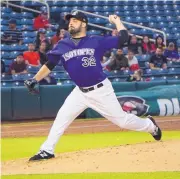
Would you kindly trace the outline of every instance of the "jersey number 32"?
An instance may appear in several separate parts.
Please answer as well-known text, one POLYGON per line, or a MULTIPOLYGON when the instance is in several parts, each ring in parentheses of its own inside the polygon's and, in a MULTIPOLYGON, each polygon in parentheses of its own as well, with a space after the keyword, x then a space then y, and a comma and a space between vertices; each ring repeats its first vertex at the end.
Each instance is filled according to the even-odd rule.
POLYGON ((88 57, 83 57, 82 60, 83 61, 82 66, 85 67, 92 66, 96 66, 96 61, 94 57, 92 55, 89 59, 88 57))

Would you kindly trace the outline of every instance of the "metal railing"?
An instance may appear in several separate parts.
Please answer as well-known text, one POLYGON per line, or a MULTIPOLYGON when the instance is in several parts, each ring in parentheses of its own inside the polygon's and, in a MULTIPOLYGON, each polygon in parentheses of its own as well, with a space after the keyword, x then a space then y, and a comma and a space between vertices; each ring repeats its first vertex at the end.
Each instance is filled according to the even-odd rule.
MULTIPOLYGON (((167 40, 165 32, 157 29, 155 29, 148 27, 132 23, 124 21, 122 21, 122 23, 136 27, 145 29, 150 30, 154 32, 157 32, 162 34, 164 39, 164 43, 166 47, 166 40, 167 40)), ((92 13, 81 10, 75 9, 77 10, 73 10, 72 12, 79 11, 79 12, 83 12, 85 14, 101 18, 108 20, 108 17, 92 13)), ((99 28, 111 31, 114 29, 106 27, 91 23, 88 23, 88 25, 99 28)), ((142 36, 136 35, 138 39, 139 38, 141 39, 144 37, 142 36)), ((155 41, 154 39, 150 39, 151 41, 155 41)), ((130 33, 131 36, 135 34, 132 34, 130 33)))
MULTIPOLYGON (((36 10, 22 6, 11 3, 7 0, 3 0, 5 1, 0 2, 8 6, 16 7, 22 9, 33 12, 38 13, 39 13, 40 15, 41 11, 36 10)), ((37 0, 34 1, 44 4, 45 5, 46 5, 48 16, 49 19, 50 17, 50 10, 49 5, 45 2, 41 2, 37 0)))

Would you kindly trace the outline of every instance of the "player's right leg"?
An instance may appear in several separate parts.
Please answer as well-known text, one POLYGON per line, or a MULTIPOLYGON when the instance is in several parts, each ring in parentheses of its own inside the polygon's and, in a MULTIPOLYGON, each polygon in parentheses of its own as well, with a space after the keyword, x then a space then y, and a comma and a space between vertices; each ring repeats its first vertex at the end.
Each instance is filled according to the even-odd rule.
POLYGON ((63 134, 65 130, 73 121, 73 120, 87 108, 87 101, 86 99, 78 89, 77 91, 77 87, 76 87, 67 98, 64 103, 62 107, 60 109, 52 126, 49 134, 47 139, 42 145, 39 152, 28 160, 30 161, 39 160, 53 158, 54 156, 54 150, 57 143, 59 139, 63 134))

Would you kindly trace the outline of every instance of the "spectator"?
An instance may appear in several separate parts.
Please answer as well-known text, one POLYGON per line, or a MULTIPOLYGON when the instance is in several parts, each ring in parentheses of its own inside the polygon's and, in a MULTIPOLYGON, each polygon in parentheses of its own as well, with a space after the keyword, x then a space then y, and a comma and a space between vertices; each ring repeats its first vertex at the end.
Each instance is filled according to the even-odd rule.
POLYGON ((34 23, 33 26, 35 30, 39 30, 41 28, 45 28, 46 29, 52 26, 49 22, 48 17, 48 13, 46 11, 42 11, 40 15, 34 19, 34 23))
POLYGON ((112 70, 122 70, 129 69, 128 66, 128 59, 124 56, 123 51, 122 49, 118 49, 115 56, 114 55, 114 60, 112 61, 111 62, 108 66, 109 69, 112 70))
POLYGON ((4 74, 5 72, 5 64, 3 60, 1 60, 1 74, 4 74))
POLYGON ((24 52, 24 58, 26 62, 26 64, 33 66, 39 66, 40 64, 40 57, 38 53, 34 51, 35 49, 35 45, 32 43, 31 42, 28 46, 28 51, 24 52))
POLYGON ((132 51, 133 52, 135 53, 133 54, 142 54, 142 49, 141 44, 138 43, 136 35, 132 35, 134 36, 131 36, 130 43, 128 45, 128 49, 132 51))
POLYGON ((144 36, 143 39, 142 46, 142 50, 143 54, 149 54, 154 53, 156 49, 155 50, 155 45, 152 43, 150 41, 148 36, 144 36))
POLYGON ((10 45, 8 44, 16 44, 14 43, 21 45, 23 41, 21 40, 23 39, 21 31, 17 29, 16 24, 17 23, 15 19, 10 19, 9 22, 9 28, 5 31, 1 40, 2 43, 10 45))
POLYGON ((164 56, 169 60, 170 60, 174 61, 179 59, 180 58, 178 53, 175 49, 175 44, 172 42, 170 42, 167 49, 164 51, 164 56))
POLYGON ((135 71, 140 69, 137 58, 135 56, 133 51, 129 50, 128 49, 128 53, 127 56, 129 68, 131 71, 135 71))
POLYGON ((164 44, 164 40, 161 36, 157 36, 155 40, 155 46, 156 50, 158 48, 163 48, 164 50, 165 46, 164 44))
POLYGON ((65 20, 65 16, 68 14, 64 12, 62 13, 60 13, 60 17, 58 18, 59 22, 58 21, 59 26, 58 29, 61 28, 59 29, 64 28, 67 30, 68 26, 68 22, 65 20))
POLYGON ((17 55, 16 59, 14 61, 10 66, 10 72, 12 75, 17 74, 23 74, 27 73, 26 67, 27 67, 24 59, 23 54, 18 54, 20 55, 17 55))
POLYGON ((41 65, 44 65, 48 60, 46 53, 46 43, 44 42, 42 42, 39 48, 38 54, 39 52, 40 61, 41 65))
POLYGON ((159 47, 159 48, 156 49, 155 55, 153 55, 150 59, 149 64, 150 62, 150 68, 153 69, 159 69, 161 68, 166 69, 167 67, 167 60, 165 56, 163 56, 163 49, 159 47))
POLYGON ((51 46, 50 41, 49 41, 47 37, 46 39, 46 30, 42 28, 40 29, 39 30, 37 34, 37 36, 35 42, 36 46, 35 49, 38 50, 40 46, 41 43, 44 42, 46 43, 46 53, 49 49, 50 51, 51 46))
POLYGON ((127 79, 126 81, 130 82, 135 81, 143 81, 142 74, 143 76, 143 72, 140 68, 139 70, 136 70, 133 75, 130 75, 127 79))
POLYGON ((54 35, 51 39, 51 45, 54 46, 59 40, 64 39, 65 33, 66 32, 65 29, 61 28, 63 29, 59 28, 58 27, 56 34, 57 35, 54 35))

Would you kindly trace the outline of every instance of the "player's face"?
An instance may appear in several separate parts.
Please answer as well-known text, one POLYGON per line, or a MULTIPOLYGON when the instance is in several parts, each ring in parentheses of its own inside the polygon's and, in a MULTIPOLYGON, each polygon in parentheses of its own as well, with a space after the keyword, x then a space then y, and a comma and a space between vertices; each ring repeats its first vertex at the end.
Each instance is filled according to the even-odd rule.
POLYGON ((69 33, 73 35, 81 32, 82 28, 82 22, 79 20, 75 18, 71 18, 69 22, 69 28, 68 29, 69 33))

